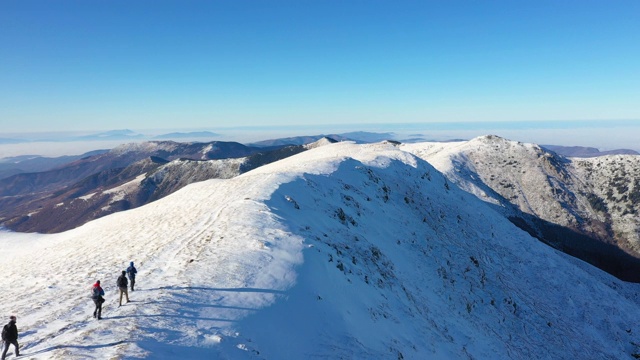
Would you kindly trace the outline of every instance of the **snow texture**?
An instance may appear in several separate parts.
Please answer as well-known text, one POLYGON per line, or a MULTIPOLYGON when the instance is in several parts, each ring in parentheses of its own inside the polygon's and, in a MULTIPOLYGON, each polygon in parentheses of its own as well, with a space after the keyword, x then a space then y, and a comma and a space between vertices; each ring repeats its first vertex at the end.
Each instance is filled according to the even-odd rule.
POLYGON ((523 359, 624 359, 636 354, 640 320, 637 284, 624 283, 601 271, 539 243, 474 196, 457 188, 430 164, 390 143, 359 145, 344 142, 322 146, 229 179, 197 182, 149 205, 100 218, 74 230, 52 235, 1 232, 0 241, 4 256, 0 266, 4 280, 0 286, 0 314, 17 315, 22 351, 25 359, 523 359), (116 278, 132 260, 138 268, 137 289, 129 294, 131 301, 118 308, 116 278), (89 287, 99 278, 107 292, 102 321, 92 318, 93 305, 89 297, 89 287))

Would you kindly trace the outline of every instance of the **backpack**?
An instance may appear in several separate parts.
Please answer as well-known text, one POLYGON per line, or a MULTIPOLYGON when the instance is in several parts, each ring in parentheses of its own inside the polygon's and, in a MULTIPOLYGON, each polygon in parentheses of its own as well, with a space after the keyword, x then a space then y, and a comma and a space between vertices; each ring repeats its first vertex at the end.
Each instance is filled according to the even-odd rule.
POLYGON ((129 266, 126 271, 130 279, 131 279, 135 278, 137 271, 135 267, 133 266, 129 266))
POLYGON ((94 299, 98 299, 100 295, 100 288, 96 286, 97 287, 93 287, 91 291, 91 298, 94 299))
POLYGON ((1 335, 2 340, 5 341, 7 340, 8 330, 8 324, 6 325, 4 325, 1 335))
POLYGON ((121 275, 117 280, 117 286, 120 287, 127 287, 128 283, 126 277, 123 275, 121 275))

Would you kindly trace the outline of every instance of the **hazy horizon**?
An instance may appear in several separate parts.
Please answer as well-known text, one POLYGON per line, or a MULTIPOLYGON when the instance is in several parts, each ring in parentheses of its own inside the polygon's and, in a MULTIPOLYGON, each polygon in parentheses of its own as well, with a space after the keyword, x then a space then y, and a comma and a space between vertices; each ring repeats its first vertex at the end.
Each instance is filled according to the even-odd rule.
POLYGON ((37 132, 13 134, 0 134, 0 139, 24 139, 25 142, 13 144, 0 144, 0 158, 24 155, 58 156, 67 155, 79 155, 92 150, 110 149, 124 143, 150 140, 155 136, 176 132, 183 133, 206 131, 216 134, 207 138, 195 138, 173 139, 177 141, 235 141, 246 144, 255 142, 289 137, 340 134, 359 131, 375 133, 390 133, 393 140, 449 141, 454 140, 467 140, 484 135, 497 135, 511 140, 542 145, 578 146, 597 148, 602 151, 618 149, 628 149, 640 152, 640 145, 637 140, 637 136, 640 132, 640 121, 575 121, 573 122, 518 122, 454 123, 360 124, 286 126, 270 127, 266 126, 183 129, 127 129, 140 136, 140 138, 122 139, 71 141, 68 137, 98 134, 124 129, 112 129, 93 132, 87 131, 65 132, 37 132))
POLYGON ((272 137, 355 130, 404 132, 412 131, 436 138, 466 138, 491 133, 521 141, 562 143, 601 148, 631 147, 629 137, 640 134, 637 126, 622 126, 618 123, 640 121, 640 49, 632 40, 640 37, 640 2, 627 0, 614 2, 501 1, 488 2, 299 2, 295 1, 173 2, 41 2, 28 0, 0 2, 0 134, 77 131, 92 132, 113 129, 223 129, 228 137, 243 137, 253 130, 272 137))

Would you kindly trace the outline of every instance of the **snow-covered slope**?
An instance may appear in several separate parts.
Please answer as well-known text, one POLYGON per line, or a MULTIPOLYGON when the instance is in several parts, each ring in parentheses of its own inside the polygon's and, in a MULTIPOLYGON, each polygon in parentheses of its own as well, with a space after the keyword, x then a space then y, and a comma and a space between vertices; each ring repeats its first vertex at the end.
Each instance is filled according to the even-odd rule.
POLYGON ((571 179, 565 169, 559 164, 562 160, 545 151, 535 144, 528 144, 512 141, 495 136, 482 136, 469 141, 450 143, 425 143, 403 144, 402 148, 417 155, 431 163, 461 187, 486 201, 503 206, 511 202, 524 212, 542 218, 553 218, 555 223, 566 225, 577 222, 576 213, 583 210, 570 192, 563 191, 567 186, 566 182, 571 179))
POLYGON ((610 155, 606 156, 584 159, 574 158, 572 162, 574 172, 589 185, 592 190, 592 194, 589 200, 593 203, 593 207, 604 217, 611 226, 614 239, 620 244, 623 244, 636 254, 640 254, 640 156, 634 155, 610 155))
MULTIPOLYGON (((236 143, 224 143, 218 142, 202 143, 149 142, 122 145, 107 153, 82 159, 67 168, 60 168, 53 171, 13 177, 0 184, 0 225, 19 232, 55 233, 75 228, 87 222, 112 213, 138 207, 163 197, 193 182, 219 178, 230 178, 252 169, 306 150, 304 146, 292 146, 266 149, 249 147, 236 143), (74 171, 77 166, 83 171, 74 171), (240 157, 241 153, 250 155, 240 157), (124 166, 114 167, 117 163, 124 166), (78 181, 69 184, 74 179, 78 181)), ((322 139, 310 146, 320 146, 325 142, 329 143, 329 139, 322 139)))
POLYGON ((591 158, 564 158, 537 145, 517 142, 490 135, 463 142, 447 143, 427 143, 403 144, 402 148, 428 161, 459 186, 490 203, 498 205, 507 216, 518 216, 513 210, 520 211, 549 223, 561 226, 607 244, 614 244, 635 257, 640 257, 640 155, 616 155, 591 158))
POLYGON ((365 145, 338 143, 319 147, 226 180, 213 180, 192 184, 164 198, 133 210, 113 214, 67 232, 51 235, 0 233, 4 259, 0 265, 5 280, 0 285, 0 313, 17 315, 25 359, 299 359, 316 358, 373 359, 557 359, 561 358, 606 359, 630 358, 637 351, 640 317, 637 285, 624 283, 582 262, 551 249, 518 229, 484 202, 457 188, 426 162, 389 143, 365 145), (139 269, 137 291, 130 293, 131 302, 118 309, 114 280, 130 261, 135 261, 139 269), (107 293, 103 320, 93 320, 88 288, 97 279, 101 279, 107 293))

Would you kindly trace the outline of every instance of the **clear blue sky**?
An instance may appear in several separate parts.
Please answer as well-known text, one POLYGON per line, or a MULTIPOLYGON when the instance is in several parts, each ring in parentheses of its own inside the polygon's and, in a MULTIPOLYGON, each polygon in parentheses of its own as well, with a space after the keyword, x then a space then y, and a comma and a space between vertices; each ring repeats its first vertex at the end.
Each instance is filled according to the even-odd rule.
POLYGON ((169 128, 209 128, 264 125, 273 126, 358 123, 392 123, 640 119, 640 1, 538 1, 348 1, 342 0, 230 1, 53 1, 5 0, 0 2, 0 132, 169 128))

